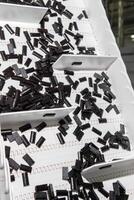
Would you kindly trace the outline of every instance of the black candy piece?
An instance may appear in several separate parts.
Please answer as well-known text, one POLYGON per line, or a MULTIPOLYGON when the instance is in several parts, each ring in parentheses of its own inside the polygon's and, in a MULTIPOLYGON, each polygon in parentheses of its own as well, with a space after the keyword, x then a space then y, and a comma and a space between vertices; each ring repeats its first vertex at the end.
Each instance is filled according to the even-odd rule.
POLYGON ((106 141, 104 139, 100 138, 98 138, 97 142, 104 145, 106 144, 106 141))
POLYGON ((47 200, 48 198, 47 197, 47 193, 42 191, 43 192, 40 192, 34 193, 34 199, 37 200, 47 200))
POLYGON ((41 138, 37 141, 36 146, 39 148, 42 146, 46 139, 43 137, 39 137, 41 138))
POLYGON ((44 122, 41 123, 37 126, 34 128, 39 132, 47 126, 48 125, 44 122))
POLYGON ((104 152, 108 151, 109 150, 109 146, 108 145, 104 145, 106 146, 101 147, 101 151, 104 152))
POLYGON ((23 158, 28 165, 30 166, 34 165, 35 162, 34 161, 28 154, 25 154, 23 157, 23 158))
POLYGON ((68 167, 62 167, 62 180, 68 180, 69 179, 68 175, 68 171, 69 171, 68 167))
POLYGON ((32 128, 31 125, 32 124, 27 123, 29 124, 22 125, 24 126, 19 127, 19 130, 22 132, 24 132, 32 128))
POLYGON ((24 173, 22 173, 23 186, 25 186, 23 187, 29 186, 29 180, 28 173, 26 172, 24 173))
POLYGON ((21 164, 20 166, 20 170, 24 171, 28 173, 31 173, 32 169, 32 167, 30 166, 26 166, 28 165, 21 164))
POLYGON ((6 23, 5 27, 8 31, 10 34, 14 34, 14 30, 7 24, 6 23))
POLYGON ((20 168, 19 164, 14 160, 11 158, 8 159, 9 165, 10 167, 16 171, 20 168))
POLYGON ((88 123, 81 125, 80 129, 81 128, 83 130, 85 130, 91 127, 92 126, 88 123))
POLYGON ((30 145, 30 144, 28 140, 25 135, 22 135, 21 137, 22 141, 26 148, 27 147, 30 145))
POLYGON ((46 184, 41 184, 43 185, 39 185, 35 186, 35 190, 36 192, 47 191, 48 189, 48 185, 46 184))
POLYGON ((10 177, 11 182, 14 182, 15 181, 15 177, 16 176, 12 175, 10 177))
POLYGON ((36 138, 36 132, 32 131, 31 130, 30 139, 30 143, 35 144, 36 138))
POLYGON ((109 193, 103 188, 102 187, 97 190, 105 197, 108 198, 109 197, 109 193))
POLYGON ((27 67, 29 67, 32 61, 30 58, 27 58, 26 62, 23 64, 27 67))
POLYGON ((100 136, 102 135, 102 132, 97 129, 94 127, 92 129, 93 132, 100 136))
POLYGON ((61 133, 58 133, 56 134, 59 141, 61 145, 65 144, 65 141, 61 133))
POLYGON ((99 123, 107 123, 107 119, 105 118, 99 118, 99 123))
POLYGON ((10 149, 12 149, 8 146, 5 146, 5 155, 8 160, 10 156, 10 149))
POLYGON ((18 36, 20 36, 20 27, 16 27, 15 31, 15 35, 18 36))

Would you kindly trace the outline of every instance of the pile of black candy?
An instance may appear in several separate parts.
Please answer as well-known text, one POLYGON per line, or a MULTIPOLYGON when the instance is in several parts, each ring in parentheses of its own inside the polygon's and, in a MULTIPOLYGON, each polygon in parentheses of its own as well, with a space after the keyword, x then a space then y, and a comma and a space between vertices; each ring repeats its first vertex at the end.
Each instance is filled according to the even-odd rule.
POLYGON ((104 188, 104 186, 102 182, 96 182, 91 184, 87 182, 84 182, 84 181, 81 175, 81 171, 86 168, 96 163, 105 162, 104 159, 104 155, 100 153, 99 149, 92 143, 89 143, 84 146, 79 153, 78 159, 76 160, 75 164, 70 171, 69 171, 68 167, 63 167, 62 172, 62 179, 68 182, 70 186, 70 190, 60 189, 55 192, 52 184, 47 185, 47 184, 38 185, 35 187, 35 191, 34 196, 35 200, 40 199, 48 200, 49 199, 54 200, 52 199, 61 200, 67 200, 65 199, 73 200, 77 200, 81 199, 86 200, 99 200, 98 191, 104 198, 108 198, 110 200, 127 200, 129 196, 129 195, 126 194, 126 190, 125 189, 119 181, 113 184, 114 191, 107 192, 104 188), (95 191, 97 190, 98 192, 95 191))
POLYGON ((45 5, 43 0, 34 0, 36 1, 30 0, 0 0, 0 2, 4 3, 8 3, 17 4, 23 5, 36 6, 44 7, 45 5))

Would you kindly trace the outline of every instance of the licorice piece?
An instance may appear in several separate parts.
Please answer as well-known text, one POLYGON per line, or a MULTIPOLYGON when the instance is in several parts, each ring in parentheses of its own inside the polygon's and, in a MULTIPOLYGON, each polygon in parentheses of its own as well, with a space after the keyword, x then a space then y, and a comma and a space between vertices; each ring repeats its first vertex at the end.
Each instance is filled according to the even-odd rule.
POLYGON ((36 38, 34 38, 34 41, 33 46, 37 48, 38 48, 38 46, 39 40, 36 38))
POLYGON ((73 37, 74 37, 74 33, 68 30, 65 30, 65 33, 73 37))
POLYGON ((31 125, 32 124, 27 123, 29 124, 22 125, 24 126, 19 127, 19 130, 22 132, 24 132, 32 128, 31 125))
POLYGON ((65 144, 65 141, 61 133, 58 133, 56 134, 58 139, 59 139, 60 144, 63 144, 61 145, 65 144))
POLYGON ((10 38, 9 40, 13 47, 14 48, 16 48, 16 46, 15 42, 13 38, 10 38))
POLYGON ((68 41, 69 43, 70 40, 66 33, 63 34, 63 35, 67 42, 68 41))
POLYGON ((35 161, 27 154, 26 153, 23 157, 23 158, 28 165, 30 166, 34 165, 35 161))
POLYGON ((30 139, 30 143, 35 144, 36 138, 36 132, 32 131, 31 130, 30 139))
POLYGON ((63 40, 59 43, 63 46, 69 42, 65 39, 63 40))
POLYGON ((14 30, 7 24, 6 23, 5 27, 8 31, 10 34, 14 34, 14 30))
POLYGON ((70 48, 69 44, 62 46, 63 51, 69 50, 70 48))
POLYGON ((33 37, 40 37, 41 35, 41 34, 37 32, 38 33, 30 33, 30 36, 33 37))
POLYGON ((119 144, 113 143, 108 144, 110 145, 110 148, 117 149, 119 149, 119 144))
POLYGON ((13 136, 14 135, 7 135, 7 138, 11 144, 14 140, 15 140, 13 136))
POLYGON ((109 146, 108 145, 104 145, 106 146, 101 147, 101 151, 104 152, 108 151, 109 150, 109 146))
POLYGON ((94 88, 94 92, 97 93, 98 93, 98 85, 96 84, 93 85, 94 88))
POLYGON ((47 191, 48 189, 48 185, 46 184, 41 184, 43 185, 39 185, 35 186, 35 190, 36 192, 47 191))
POLYGON ((78 115, 81 109, 78 105, 77 107, 74 111, 73 113, 74 115, 78 115))
POLYGON ((80 106, 81 110, 84 110, 85 102, 86 101, 82 100, 80 102, 80 106))
POLYGON ((7 61, 7 59, 8 59, 6 54, 5 51, 0 51, 1 56, 3 61, 7 61))
POLYGON ((82 130, 85 130, 91 127, 92 126, 88 123, 84 124, 80 127, 82 130))
POLYGON ((104 100, 111 104, 112 102, 108 97, 104 96, 103 95, 103 100, 104 100))
POLYGON ((32 171, 32 167, 31 166, 27 166, 22 164, 20 166, 20 170, 24 171, 28 173, 31 173, 32 171))
POLYGON ((108 141, 112 135, 109 131, 104 135, 103 139, 106 141, 108 141))
POLYGON ((13 64, 15 65, 12 65, 13 70, 14 69, 16 76, 20 75, 20 70, 17 64, 13 64))
POLYGON ((105 72, 102 72, 101 74, 107 81, 109 78, 105 72))
POLYGON ((28 32, 26 31, 23 32, 25 37, 28 42, 29 40, 30 42, 31 38, 28 32))
POLYGON ((81 141, 82 137, 84 136, 84 132, 80 131, 78 131, 76 135, 77 140, 80 141, 81 141))
POLYGON ((44 122, 41 123, 37 126, 34 128, 39 132, 47 126, 48 125, 44 122))
POLYGON ((101 144, 106 145, 106 141, 104 139, 100 138, 98 138, 97 142, 101 144))
POLYGON ((23 64, 23 55, 19 54, 18 57, 18 64, 23 64))
POLYGON ((73 22, 74 27, 77 32, 79 30, 78 27, 77 23, 75 22, 73 22))
POLYGON ((27 47, 28 46, 24 45, 22 47, 22 52, 23 56, 27 56, 27 47))
POLYGON ((89 89, 88 88, 86 88, 84 89, 80 92, 83 96, 84 95, 89 93, 89 89))
POLYGON ((56 76, 51 76, 50 79, 51 82, 53 87, 59 86, 58 85, 58 81, 56 76))
POLYGON ((74 115, 73 118, 78 126, 81 126, 82 122, 81 121, 77 115, 74 115))
POLYGON ((66 9, 62 14, 64 14, 68 19, 72 19, 73 15, 71 12, 66 9))
POLYGON ((75 91, 76 90, 79 84, 79 82, 77 81, 75 81, 72 87, 75 91))
POLYGON ((120 115, 120 112, 115 104, 114 106, 113 104, 113 108, 118 116, 119 113, 120 115))
POLYGON ((64 74, 73 76, 74 75, 74 71, 68 70, 64 70, 64 74))
POLYGON ((67 133, 65 129, 63 126, 59 126, 58 129, 60 132, 60 134, 61 132, 64 137, 65 135, 66 137, 67 133))
POLYGON ((0 38, 1 40, 5 40, 5 34, 3 30, 1 28, 0 31, 0 38))
POLYGON ((41 138, 37 141, 36 146, 39 148, 42 146, 46 139, 43 137, 39 137, 41 138))
POLYGON ((109 197, 109 193, 102 187, 98 188, 98 190, 104 197, 108 198, 109 197))
POLYGON ((5 146, 5 156, 8 160, 10 156, 10 149, 12 149, 8 146, 5 146))
POLYGON ((99 123, 107 123, 107 119, 105 118, 99 118, 99 123))
POLYGON ((30 50, 34 50, 34 47, 30 41, 26 41, 28 46, 30 50))
POLYGON ((83 77, 79 78, 80 83, 81 82, 83 82, 87 81, 87 78, 86 77, 83 77))
POLYGON ((65 115, 65 119, 70 125, 72 122, 72 120, 68 114, 66 117, 65 115))
POLYGON ((20 28, 18 27, 16 27, 15 31, 15 35, 18 36, 20 36, 20 28))
POLYGON ((11 182, 14 182, 15 181, 15 177, 16 176, 12 175, 10 177, 11 182))
POLYGON ((56 196, 68 196, 68 191, 66 190, 56 190, 56 196))
POLYGON ((20 72, 23 78, 28 78, 28 76, 24 67, 22 68, 20 68, 20 72))
POLYGON ((110 104, 105 110, 109 113, 113 108, 113 105, 110 104))
POLYGON ((73 28, 73 23, 70 23, 68 28, 71 32, 73 28))
POLYGON ((7 59, 18 59, 18 56, 20 55, 14 54, 7 54, 6 57, 7 55, 7 59))
POLYGON ((123 134, 125 134, 125 125, 124 124, 120 124, 120 132, 123 134))
POLYGON ((86 19, 88 19, 88 16, 85 10, 82 10, 83 14, 86 19))
POLYGON ((33 51, 32 54, 33 55, 38 58, 41 59, 43 58, 43 56, 35 51, 33 51))
POLYGON ((21 137, 22 141, 26 148, 27 147, 30 145, 30 144, 28 140, 25 135, 22 135, 21 137))
POLYGON ((22 144, 22 140, 19 134, 17 133, 19 132, 13 132, 13 134, 12 134, 14 139, 18 145, 21 145, 22 144))
POLYGON ((68 167, 62 167, 62 180, 68 180, 69 179, 68 172, 69 171, 68 167))
POLYGON ((82 13, 78 16, 79 21, 80 20, 84 17, 82 13))
POLYGON ((102 132, 97 129, 93 127, 92 130, 93 132, 100 136, 102 135, 102 132))
POLYGON ((28 67, 29 67, 32 61, 30 58, 28 58, 25 63, 24 65, 28 67))
POLYGON ((4 76, 0 75, 0 90, 1 92, 5 84, 6 78, 4 76))
POLYGON ((70 85, 73 85, 74 83, 70 76, 65 76, 66 79, 70 85))
POLYGON ((25 186, 23 187, 29 186, 29 180, 28 173, 24 172, 26 173, 22 173, 23 186, 25 186))
POLYGON ((37 200, 47 200, 48 198, 47 197, 47 193, 42 191, 43 192, 34 193, 34 199, 37 200))
POLYGON ((92 95, 96 97, 101 98, 103 96, 99 93, 93 92, 92 95))
POLYGON ((80 102, 80 95, 78 94, 76 94, 75 103, 79 104, 80 102))
POLYGON ((11 158, 8 159, 9 165, 12 169, 13 169, 17 171, 20 167, 18 163, 11 158))
POLYGON ((26 74, 28 74, 34 72, 36 70, 33 68, 29 68, 25 70, 26 74))

